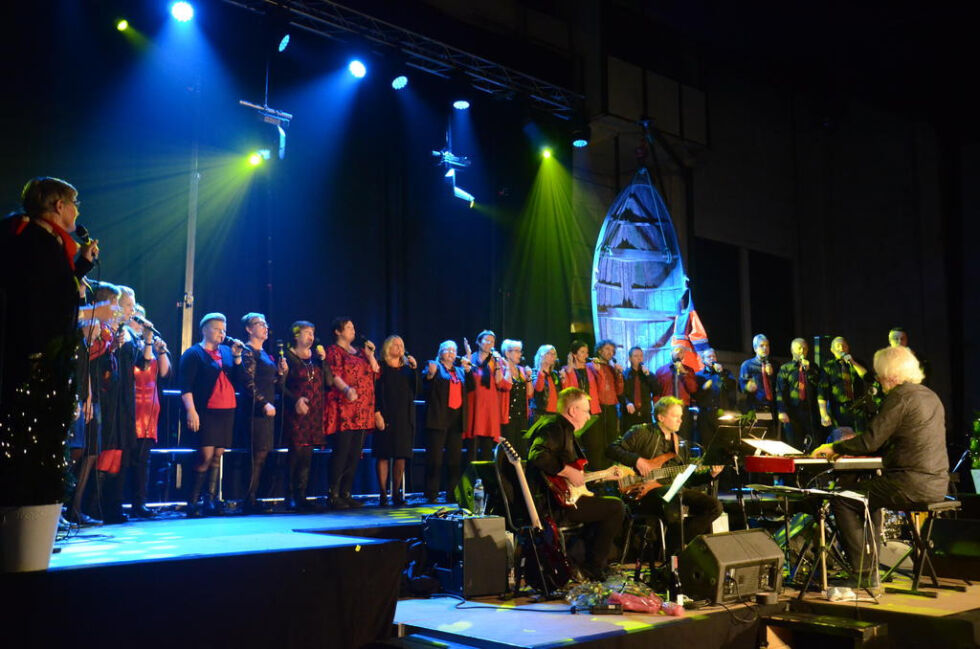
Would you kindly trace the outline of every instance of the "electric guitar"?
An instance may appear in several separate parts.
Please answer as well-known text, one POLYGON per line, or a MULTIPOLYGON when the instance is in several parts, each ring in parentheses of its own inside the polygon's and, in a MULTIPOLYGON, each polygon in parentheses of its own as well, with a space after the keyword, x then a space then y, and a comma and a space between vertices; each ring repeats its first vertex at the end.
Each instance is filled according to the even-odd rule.
POLYGON ((525 529, 517 531, 522 556, 526 582, 543 593, 549 594, 563 587, 571 579, 571 567, 561 547, 559 531, 554 521, 546 517, 543 522, 540 518, 527 481, 519 453, 506 439, 501 439, 499 445, 504 450, 507 460, 513 465, 528 513, 531 525, 525 529))
MULTIPOLYGON (((560 475, 550 476, 546 475, 548 485, 558 504, 565 508, 574 508, 578 499, 584 496, 591 496, 595 495, 585 485, 590 482, 616 480, 624 479, 635 474, 633 470, 625 466, 617 465, 603 470, 584 473, 585 484, 578 486, 572 484, 569 480, 560 475)), ((581 459, 570 465, 581 471, 587 465, 587 460, 581 459)))
MULTIPOLYGON (((652 482, 651 489, 669 483, 678 475, 687 469, 688 465, 684 464, 678 465, 662 466, 668 461, 676 457, 675 453, 669 451, 650 460, 656 467, 644 475, 639 475, 634 472, 618 480, 618 488, 622 494, 636 489, 641 485, 652 482)), ((712 470, 712 466, 706 465, 697 468, 694 473, 706 473, 712 470)))

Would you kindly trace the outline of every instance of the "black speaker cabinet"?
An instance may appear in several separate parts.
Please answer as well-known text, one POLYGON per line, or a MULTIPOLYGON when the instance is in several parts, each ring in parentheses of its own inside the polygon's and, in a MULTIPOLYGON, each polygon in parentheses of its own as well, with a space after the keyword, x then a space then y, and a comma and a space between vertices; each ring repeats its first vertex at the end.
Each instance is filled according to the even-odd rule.
POLYGON ((934 522, 931 539, 932 543, 932 563, 938 576, 961 579, 980 580, 980 520, 964 518, 936 518, 934 522))
POLYGON ((502 594, 507 591, 507 558, 505 524, 504 518, 496 516, 454 516, 445 518, 427 517, 424 522, 423 535, 430 560, 435 564, 436 574, 445 591, 466 597, 502 594))
POLYGON ((696 600, 707 600, 713 603, 737 602, 760 592, 781 592, 783 552, 765 530, 751 529, 724 533, 698 536, 679 555, 679 573, 684 594, 696 600))

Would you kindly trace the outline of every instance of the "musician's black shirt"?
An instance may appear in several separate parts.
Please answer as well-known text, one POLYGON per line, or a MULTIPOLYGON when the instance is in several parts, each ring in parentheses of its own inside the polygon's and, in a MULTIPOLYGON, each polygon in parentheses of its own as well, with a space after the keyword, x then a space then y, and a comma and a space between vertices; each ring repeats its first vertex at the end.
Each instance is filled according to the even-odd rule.
POLYGON ((927 387, 912 383, 904 383, 890 390, 883 401, 881 409, 870 423, 869 430, 850 439, 834 443, 834 451, 841 454, 858 455, 880 454, 887 474, 891 477, 907 480, 909 488, 915 491, 915 497, 925 500, 941 498, 947 490, 949 462, 946 450, 945 417, 944 408, 938 396, 927 387))
MULTIPOLYGON (((675 452, 673 441, 665 438, 658 426, 650 424, 640 424, 632 427, 622 436, 608 447, 606 453, 608 458, 616 462, 635 469, 637 460, 641 458, 651 459, 663 454, 675 452)), ((678 458, 672 458, 666 462, 664 466, 684 463, 678 458)))
POLYGON ((573 425, 568 419, 561 415, 551 415, 540 418, 529 430, 527 435, 532 441, 529 453, 529 463, 548 475, 555 475, 562 471, 566 465, 572 464, 585 456, 575 438, 573 425))

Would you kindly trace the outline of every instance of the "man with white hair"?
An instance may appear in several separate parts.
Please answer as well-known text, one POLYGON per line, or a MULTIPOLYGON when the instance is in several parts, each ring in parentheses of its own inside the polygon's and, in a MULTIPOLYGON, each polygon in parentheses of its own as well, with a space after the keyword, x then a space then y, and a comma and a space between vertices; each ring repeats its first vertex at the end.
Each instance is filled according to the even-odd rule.
POLYGON ((910 348, 899 346, 881 349, 874 355, 874 368, 885 395, 881 408, 865 432, 849 439, 819 446, 811 453, 815 457, 826 457, 832 461, 841 455, 882 455, 884 475, 861 482, 857 489, 867 494, 870 517, 873 528, 866 537, 863 504, 852 500, 835 499, 832 504, 838 526, 854 576, 859 579, 858 585, 878 586, 877 559, 867 553, 865 539, 874 539, 880 544, 881 508, 916 502, 940 502, 947 492, 949 463, 946 448, 945 413, 941 401, 933 391, 921 384, 923 374, 918 361, 910 348))

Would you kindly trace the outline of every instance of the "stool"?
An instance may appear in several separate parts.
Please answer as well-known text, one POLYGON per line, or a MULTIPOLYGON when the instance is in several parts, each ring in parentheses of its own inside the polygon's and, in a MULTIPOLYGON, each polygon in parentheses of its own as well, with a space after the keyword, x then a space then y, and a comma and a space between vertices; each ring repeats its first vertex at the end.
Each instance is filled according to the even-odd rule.
MULTIPOLYGON (((912 536, 912 544, 910 550, 913 562, 913 578, 911 590, 893 587, 885 587, 885 593, 901 593, 934 598, 938 596, 937 592, 920 590, 919 586, 923 571, 927 566, 932 582, 931 587, 938 589, 942 588, 962 592, 966 592, 966 586, 956 585, 956 586, 940 584, 930 558, 930 542, 934 519, 941 513, 959 510, 962 504, 956 500, 946 500, 932 503, 908 503, 893 509, 903 512, 910 524, 912 536), (926 518, 920 530, 912 514, 924 514, 926 518)), ((884 579, 889 578, 896 566, 904 560, 904 556, 885 574, 884 579)))
POLYGON ((634 580, 639 582, 642 567, 644 562, 644 556, 649 546, 651 528, 655 525, 659 532, 660 546, 659 556, 662 561, 666 561, 665 528, 662 519, 656 515, 632 514, 629 519, 620 563, 625 563, 635 526, 642 529, 635 565, 634 580))

